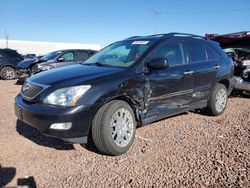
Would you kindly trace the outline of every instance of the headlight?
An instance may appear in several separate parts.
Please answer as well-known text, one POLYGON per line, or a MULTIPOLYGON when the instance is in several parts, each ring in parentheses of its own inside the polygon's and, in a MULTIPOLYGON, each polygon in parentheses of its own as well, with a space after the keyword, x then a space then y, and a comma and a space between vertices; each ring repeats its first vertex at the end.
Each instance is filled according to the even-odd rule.
POLYGON ((44 71, 50 70, 52 68, 49 66, 41 66, 39 67, 38 65, 38 68, 44 71))
POLYGON ((87 92, 91 87, 90 85, 85 85, 81 86, 77 86, 65 88, 59 89, 53 92, 46 97, 43 102, 47 104, 49 104, 61 106, 75 106, 75 105, 79 98, 87 92))
POLYGON ((38 64, 37 67, 39 69, 40 69, 45 66, 38 64))

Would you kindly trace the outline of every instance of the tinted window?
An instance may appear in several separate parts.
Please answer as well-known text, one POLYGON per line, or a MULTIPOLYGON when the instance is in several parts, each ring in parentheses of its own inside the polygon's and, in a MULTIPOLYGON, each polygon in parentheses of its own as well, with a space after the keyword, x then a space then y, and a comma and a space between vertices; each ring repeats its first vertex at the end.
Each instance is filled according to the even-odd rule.
POLYGON ((87 59, 88 59, 89 56, 87 52, 83 51, 79 51, 77 52, 76 53, 76 59, 79 60, 83 60, 83 61, 87 59))
POLYGON ((4 60, 2 55, 0 53, 0 62, 3 62, 4 60))
POLYGON ((208 59, 210 60, 215 59, 219 59, 221 55, 219 54, 221 53, 217 52, 218 51, 214 49, 208 45, 205 45, 206 50, 208 59))
POLYGON ((13 50, 8 50, 4 52, 8 59, 14 59, 21 60, 24 58, 22 56, 15 51, 13 50))
POLYGON ((188 46, 189 56, 189 60, 192 62, 206 61, 207 59, 207 58, 204 46, 202 42, 198 41, 188 41, 188 46))
POLYGON ((84 65, 96 65, 100 66, 121 67, 128 67, 132 65, 140 58, 142 54, 144 54, 147 49, 154 43, 157 38, 156 39, 142 40, 125 40, 116 42, 110 45, 103 49, 99 52, 95 54, 85 61, 84 65))
POLYGON ((183 47, 182 43, 180 42, 169 42, 163 45, 155 51, 151 57, 151 59, 162 58, 164 58, 168 60, 168 64, 171 66, 179 65, 184 64, 186 63, 185 58, 183 47))
POLYGON ((74 60, 74 56, 73 52, 69 52, 64 54, 60 57, 63 57, 64 59, 64 61, 70 61, 74 60))
POLYGON ((58 55, 62 54, 62 52, 60 51, 54 51, 56 52, 52 52, 47 54, 41 58, 41 60, 46 61, 55 59, 58 55))

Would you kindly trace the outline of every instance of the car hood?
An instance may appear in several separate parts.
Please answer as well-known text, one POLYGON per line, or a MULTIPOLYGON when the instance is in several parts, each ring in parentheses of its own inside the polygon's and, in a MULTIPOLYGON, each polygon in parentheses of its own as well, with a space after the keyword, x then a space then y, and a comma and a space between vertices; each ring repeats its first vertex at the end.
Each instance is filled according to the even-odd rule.
POLYGON ((124 68, 106 67, 89 66, 81 64, 75 64, 77 65, 72 65, 54 69, 47 71, 34 75, 27 80, 36 83, 45 85, 49 85, 51 86, 60 83, 72 85, 81 83, 92 80, 93 79, 107 75, 116 74, 114 73, 120 72, 124 70, 124 68))
POLYGON ((212 40, 220 43, 221 47, 226 48, 250 48, 250 32, 242 32, 238 33, 235 33, 223 35, 210 34, 206 34, 206 37, 212 40))
POLYGON ((25 69, 29 67, 31 65, 39 61, 37 60, 39 59, 25 59, 27 60, 20 61, 17 66, 17 68, 25 69))

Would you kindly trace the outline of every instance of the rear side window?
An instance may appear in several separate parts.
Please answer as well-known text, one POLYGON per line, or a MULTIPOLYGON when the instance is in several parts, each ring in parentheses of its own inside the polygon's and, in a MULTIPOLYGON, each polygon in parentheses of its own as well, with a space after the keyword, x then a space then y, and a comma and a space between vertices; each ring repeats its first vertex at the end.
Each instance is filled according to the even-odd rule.
POLYGON ((21 60, 24 58, 22 56, 15 51, 13 50, 9 50, 4 52, 5 54, 8 58, 9 59, 21 60))
POLYGON ((3 62, 4 60, 3 56, 0 54, 0 62, 3 62))
POLYGON ((183 45, 181 42, 167 42, 156 50, 153 54, 150 59, 163 58, 167 59, 169 65, 172 66, 181 65, 186 63, 184 54, 183 45))
POLYGON ((209 60, 219 59, 221 55, 218 51, 208 45, 205 45, 206 50, 208 59, 209 60))
POLYGON ((195 62, 206 61, 207 59, 205 48, 202 42, 193 40, 192 41, 188 41, 188 45, 189 59, 190 62, 195 62))
POLYGON ((83 51, 77 51, 76 54, 76 60, 81 60, 86 61, 84 60, 88 59, 89 56, 87 52, 83 51))

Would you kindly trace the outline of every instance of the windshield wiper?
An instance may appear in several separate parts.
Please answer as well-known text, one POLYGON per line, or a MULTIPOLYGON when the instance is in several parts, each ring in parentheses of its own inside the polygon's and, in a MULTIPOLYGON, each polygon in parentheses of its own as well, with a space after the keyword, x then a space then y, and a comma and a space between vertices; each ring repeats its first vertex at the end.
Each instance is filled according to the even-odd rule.
POLYGON ((110 67, 110 65, 105 64, 98 62, 94 62, 96 63, 83 63, 83 65, 88 65, 89 66, 94 65, 102 67, 102 66, 105 67, 110 67))

